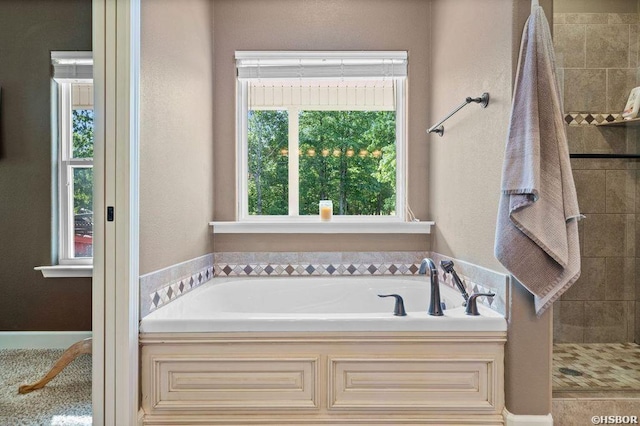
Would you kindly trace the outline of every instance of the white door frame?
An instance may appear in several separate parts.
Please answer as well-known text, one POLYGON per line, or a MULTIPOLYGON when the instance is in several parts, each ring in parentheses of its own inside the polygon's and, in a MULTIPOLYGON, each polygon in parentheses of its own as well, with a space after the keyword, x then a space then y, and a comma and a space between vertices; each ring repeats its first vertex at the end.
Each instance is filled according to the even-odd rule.
POLYGON ((92 317, 93 323, 93 372, 92 377, 93 425, 137 425, 139 405, 138 339, 139 213, 138 179, 139 173, 139 133, 138 125, 140 0, 93 0, 93 40, 95 103, 94 204, 94 253, 92 317), (113 208, 113 221, 106 219, 109 206, 113 208))

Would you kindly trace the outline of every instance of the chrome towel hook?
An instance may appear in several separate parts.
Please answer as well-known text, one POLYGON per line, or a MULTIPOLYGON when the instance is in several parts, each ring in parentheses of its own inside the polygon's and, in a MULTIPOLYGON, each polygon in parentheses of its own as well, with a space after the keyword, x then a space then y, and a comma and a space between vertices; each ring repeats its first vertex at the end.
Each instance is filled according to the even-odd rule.
POLYGON ((490 97, 488 92, 484 92, 480 97, 475 98, 467 97, 464 102, 457 107, 449 114, 443 119, 439 122, 428 129, 426 133, 436 133, 443 137, 444 131, 444 127, 442 124, 465 106, 470 103, 478 103, 482 108, 486 108, 488 106, 490 97))

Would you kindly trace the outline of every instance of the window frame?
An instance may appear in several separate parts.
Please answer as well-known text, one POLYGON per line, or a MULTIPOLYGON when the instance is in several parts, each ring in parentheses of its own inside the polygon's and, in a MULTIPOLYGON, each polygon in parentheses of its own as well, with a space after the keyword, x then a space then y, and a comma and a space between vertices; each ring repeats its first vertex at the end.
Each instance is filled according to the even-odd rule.
POLYGON ((75 220, 73 211, 74 193, 73 168, 93 168, 93 158, 73 158, 73 112, 72 89, 73 84, 94 84, 92 79, 56 79, 58 99, 57 106, 58 142, 57 140, 58 159, 57 163, 58 169, 57 197, 58 201, 58 265, 93 265, 93 257, 74 257, 74 244, 75 220))
MULTIPOLYGON (((290 156, 288 215, 250 215, 248 209, 248 122, 249 100, 249 79, 236 77, 236 165, 237 169, 236 190, 236 221, 241 222, 317 222, 320 215, 309 215, 289 214, 293 212, 298 212, 299 206, 299 193, 295 190, 299 188, 299 180, 294 183, 294 176, 298 176, 297 172, 292 172, 291 168, 296 168, 298 163, 298 155, 290 156)), ((334 215, 331 221, 336 222, 370 223, 379 222, 407 222, 407 113, 408 95, 406 90, 407 86, 407 76, 392 76, 387 78, 392 79, 396 85, 395 95, 396 115, 396 206, 395 215, 334 215)), ((297 125, 299 108, 292 107, 288 108, 273 108, 280 110, 287 110, 289 117, 289 153, 296 152, 299 133, 297 125), (291 118, 294 113, 296 118, 291 118)), ((329 57, 336 56, 358 59, 364 52, 327 52, 329 57)), ((297 58, 317 58, 320 52, 286 52, 297 58)), ((282 56, 283 52, 259 52, 264 58, 282 56)))

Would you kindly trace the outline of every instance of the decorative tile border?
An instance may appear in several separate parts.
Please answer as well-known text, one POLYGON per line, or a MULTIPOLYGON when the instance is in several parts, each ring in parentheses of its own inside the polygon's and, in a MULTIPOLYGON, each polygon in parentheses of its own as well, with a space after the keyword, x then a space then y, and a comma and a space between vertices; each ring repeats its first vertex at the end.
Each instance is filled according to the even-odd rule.
POLYGON ((355 276, 360 275, 413 275, 417 273, 419 268, 419 264, 381 264, 367 263, 363 264, 355 263, 349 264, 290 264, 282 265, 260 264, 253 264, 243 265, 231 264, 219 265, 221 269, 216 268, 217 276, 308 276, 351 275, 355 276))
POLYGON ((214 277, 213 253, 212 253, 156 271, 141 276, 139 280, 140 288, 140 316, 141 318, 158 308, 172 301, 186 293, 208 281, 214 277))
POLYGON ((607 122, 624 121, 622 114, 618 113, 606 113, 602 114, 598 113, 577 113, 573 112, 571 113, 565 114, 564 119, 567 124, 571 126, 595 125, 607 122))
POLYGON ((150 301, 149 313, 160 307, 172 301, 213 278, 214 274, 214 266, 209 266, 189 276, 184 277, 161 288, 149 295, 150 301))
POLYGON ((215 276, 321 276, 344 275, 350 276, 367 275, 412 275, 417 274, 420 262, 428 254, 424 252, 328 252, 315 253, 311 252, 303 253, 292 252, 284 253, 215 253, 215 276))

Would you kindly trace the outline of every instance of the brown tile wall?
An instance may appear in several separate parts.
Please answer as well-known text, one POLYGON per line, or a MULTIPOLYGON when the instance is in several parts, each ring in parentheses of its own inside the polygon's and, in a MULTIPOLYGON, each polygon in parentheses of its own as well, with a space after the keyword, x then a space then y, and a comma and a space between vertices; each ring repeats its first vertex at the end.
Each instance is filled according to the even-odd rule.
MULTIPOLYGON (((554 306, 554 343, 599 343, 640 341, 640 316, 637 310, 640 306, 636 299, 640 294, 640 268, 640 202, 640 161, 619 159, 573 159, 572 164, 580 208, 586 218, 580 224, 582 267, 581 277, 554 306)), ((623 110, 630 90, 640 84, 638 62, 639 16, 634 13, 555 13, 554 18, 554 40, 558 72, 566 114, 583 113, 618 114, 623 110)), ((596 127, 594 123, 571 121, 567 129, 570 153, 637 153, 638 130, 630 128, 612 128, 596 127)))

